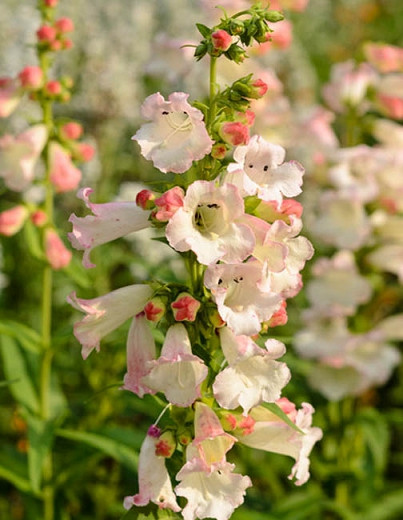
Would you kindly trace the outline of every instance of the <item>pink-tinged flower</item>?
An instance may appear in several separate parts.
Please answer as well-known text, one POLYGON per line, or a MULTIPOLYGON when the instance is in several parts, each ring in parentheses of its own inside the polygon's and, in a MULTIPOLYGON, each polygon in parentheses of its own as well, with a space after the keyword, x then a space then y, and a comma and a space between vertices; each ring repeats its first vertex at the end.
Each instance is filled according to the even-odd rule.
POLYGON ((262 349, 249 336, 235 336, 229 328, 225 327, 220 329, 221 346, 225 357, 228 363, 228 367, 218 374, 213 385, 214 396, 221 407, 228 409, 234 409, 241 405, 244 415, 248 414, 249 410, 262 402, 273 402, 280 398, 282 388, 290 381, 290 372, 286 364, 274 360, 285 354, 285 346, 279 341, 272 339, 267 340, 265 344, 266 350, 262 349))
POLYGON ((132 392, 142 398, 145 394, 156 393, 142 382, 142 378, 149 373, 148 363, 154 359, 156 355, 156 351, 154 339, 146 318, 144 314, 141 313, 133 318, 128 334, 126 350, 127 350, 127 371, 124 377, 124 383, 123 388, 132 392))
POLYGON ((40 42, 44 42, 48 43, 53 42, 56 38, 57 34, 57 30, 52 26, 44 24, 36 32, 37 37, 40 42))
POLYGON ((133 496, 127 496, 124 500, 124 508, 127 510, 134 506, 146 506, 150 501, 158 505, 159 509, 170 509, 175 512, 179 512, 181 509, 177 503, 168 472, 165 466, 165 458, 156 455, 156 446, 158 439, 153 436, 147 435, 140 450, 138 466, 139 484, 139 493, 133 496))
POLYGON ((253 87, 254 91, 254 95, 252 96, 254 99, 258 99, 264 96, 268 90, 268 86, 266 82, 259 78, 258 79, 253 81, 251 85, 253 87))
POLYGON ((182 512, 184 520, 192 520, 208 518, 212 518, 218 520, 228 520, 236 508, 243 503, 246 489, 252 485, 251 481, 249 477, 233 473, 235 465, 225 461, 214 465, 210 470, 201 459, 194 457, 187 462, 176 476, 180 483, 174 488, 177 495, 185 497, 188 501, 182 512))
POLYGON ((175 92, 170 95, 167 102, 159 92, 150 96, 144 101, 141 109, 143 117, 151 122, 142 126, 132 138, 138 141, 142 154, 145 158, 153 161, 155 167, 164 172, 185 173, 191 166, 193 161, 200 160, 211 151, 213 142, 209 136, 204 123, 202 112, 191 106, 187 101, 189 95, 182 92, 175 92))
POLYGON ((211 36, 214 49, 224 52, 227 51, 232 44, 232 39, 231 35, 224 30, 220 29, 212 33, 211 36))
POLYGON ((386 116, 398 120, 403 119, 403 74, 395 73, 384 76, 378 83, 375 102, 378 109, 386 116))
POLYGON ((59 193, 76 189, 81 181, 81 171, 73 165, 69 152, 62 146, 55 142, 50 142, 49 147, 49 157, 50 179, 56 190, 59 193))
POLYGON ((403 50, 401 47, 379 43, 369 42, 364 45, 363 49, 367 60, 378 69, 377 70, 382 73, 399 72, 403 72, 403 50))
POLYGON ((159 322, 165 314, 166 310, 166 306, 163 300, 158 297, 154 297, 145 305, 144 310, 145 315, 147 320, 151 321, 155 323, 159 322))
POLYGON ((284 9, 288 9, 292 11, 301 12, 305 10, 310 0, 272 0, 270 3, 270 9, 282 11, 284 9))
POLYGON ((197 313, 200 307, 201 303, 188 293, 184 292, 184 293, 179 294, 175 301, 171 303, 172 312, 176 321, 188 321, 192 322, 195 321, 197 313))
POLYGON ((306 294, 311 305, 315 310, 316 315, 325 316, 349 316, 355 313, 357 306, 368 301, 371 295, 372 291, 371 285, 367 279, 359 274, 355 262, 353 254, 349 251, 344 250, 337 253, 330 259, 326 258, 322 258, 317 261, 313 268, 314 277, 310 280, 306 286, 306 294))
POLYGON ((22 93, 16 80, 6 77, 2 77, 0 80, 0 118, 8 117, 14 110, 20 102, 22 93))
POLYGON ((67 249, 62 241, 56 232, 56 231, 49 229, 45 231, 45 252, 47 259, 54 270, 59 270, 64 268, 68 266, 70 262, 72 257, 72 253, 67 249))
POLYGON ((43 80, 43 72, 41 68, 37 66, 26 66, 18 75, 19 79, 22 87, 28 89, 33 90, 37 90, 42 86, 43 80))
POLYGON ((87 268, 95 267, 90 258, 90 254, 93 248, 100 245, 124 236, 132 232, 140 230, 150 226, 149 218, 149 213, 138 207, 135 202, 118 202, 99 204, 90 203, 89 197, 93 190, 90 188, 83 188, 78 192, 77 196, 83 200, 88 208, 92 211, 93 215, 88 215, 82 218, 72 214, 69 220, 73 225, 73 230, 68 236, 73 247, 80 250, 84 250, 83 261, 83 265, 87 268))
POLYGON ((315 443, 322 438, 322 431, 320 428, 311 426, 314 409, 309 403, 302 403, 302 408, 295 413, 295 408, 289 405, 285 406, 285 402, 283 398, 278 404, 288 416, 301 431, 300 433, 284 422, 271 412, 261 406, 254 408, 251 412, 251 416, 256 422, 252 433, 238 437, 239 442, 248 446, 258 449, 290 456, 296 461, 289 476, 290 479, 296 478, 295 485, 303 485, 309 478, 309 456, 315 443))
POLYGON ((35 125, 15 137, 10 135, 6 135, 0 138, 0 177, 4 178, 5 185, 11 190, 20 192, 27 188, 33 179, 35 174, 34 171, 36 164, 45 145, 48 135, 45 125, 35 125))
POLYGON ((6 236, 11 236, 17 233, 23 226, 28 215, 28 211, 26 207, 22 205, 18 205, 11 208, 0 213, 0 234, 6 236))
POLYGON ((152 209, 155 205, 154 200, 155 200, 155 196, 151 191, 147 189, 142 189, 136 196, 136 204, 144 210, 148 210, 152 209))
POLYGON ((398 341, 403 341, 403 314, 402 313, 389 316, 377 324, 376 329, 380 334, 380 336, 387 340, 398 341))
POLYGON ((142 383, 151 389, 157 392, 163 392, 169 402, 181 407, 186 407, 191 405, 200 395, 200 385, 207 376, 208 370, 201 359, 192 354, 190 342, 186 329, 182 324, 177 324, 172 326, 168 329, 162 349, 160 359, 148 363, 149 374, 142 378, 142 383))
POLYGON ((401 124, 395 122, 388 119, 378 118, 372 123, 372 135, 381 143, 388 147, 393 148, 403 149, 403 128, 401 124))
POLYGON ((269 328, 273 328, 279 326, 285 325, 288 321, 288 317, 286 307, 287 307, 287 303, 284 299, 284 301, 282 301, 281 306, 264 325, 264 330, 267 330, 269 328))
POLYGON ((247 146, 239 146, 234 152, 235 163, 231 163, 228 167, 228 172, 225 177, 225 182, 231 182, 241 189, 244 195, 256 195, 261 199, 267 201, 275 201, 280 204, 284 196, 293 197, 301 193, 302 179, 305 170, 298 162, 292 161, 284 163, 285 151, 281 146, 269 143, 260 136, 254 135, 247 146))
POLYGON ((249 134, 249 130, 248 126, 238 121, 232 122, 225 122, 221 124, 219 130, 219 134, 223 141, 233 146, 244 145, 248 143, 250 138, 249 134))
POLYGON ((248 127, 250 127, 254 124, 256 116, 254 112, 249 109, 244 112, 237 112, 235 115, 235 121, 239 121, 240 122, 248 127))
POLYGON ((236 441, 235 437, 225 432, 218 417, 210 407, 201 402, 196 402, 195 407, 195 416, 194 420, 195 436, 193 441, 187 451, 187 456, 188 460, 194 456, 201 459, 207 468, 211 468, 214 464, 220 463, 225 461, 226 454, 232 447, 236 441))
POLYGON ((69 122, 64 124, 60 129, 60 133, 62 138, 64 139, 71 140, 75 140, 79 139, 82 135, 83 131, 83 129, 82 125, 76 122, 72 121, 69 122))
POLYGON ((369 87, 374 86, 378 78, 377 74, 369 64, 365 63, 356 66, 354 62, 351 60, 341 63, 335 64, 332 69, 330 82, 324 86, 322 91, 324 99, 331 109, 339 113, 343 112, 349 107, 361 108, 362 111, 367 107, 363 104, 369 87))
POLYGON ((237 220, 244 214, 244 203, 236 187, 228 184, 216 188, 215 182, 195 181, 188 189, 184 201, 183 207, 179 208, 169 221, 166 230, 166 237, 173 248, 181 252, 191 250, 196 254, 199 262, 206 265, 221 260, 227 262, 235 262, 242 261, 252 252, 254 245, 254 239, 253 234, 249 227, 242 224, 237 224, 237 220))
POLYGON ((157 198, 154 202, 158 209, 153 214, 154 218, 160 221, 165 222, 169 220, 176 212, 176 211, 183 206, 184 202, 185 192, 178 186, 176 186, 165 192, 161 197, 157 198))
POLYGON ((293 37, 293 27, 292 23, 288 20, 281 20, 275 24, 274 32, 270 33, 270 38, 271 42, 274 47, 282 50, 286 49, 291 45, 293 37))
POLYGON ((73 22, 70 18, 64 17, 57 20, 56 21, 54 25, 59 32, 64 33, 70 32, 74 31, 74 26, 73 22))
POLYGON ((115 290, 103 296, 88 300, 77 298, 74 292, 66 299, 73 307, 85 313, 85 317, 74 325, 74 334, 82 346, 82 355, 85 360, 95 347, 98 352, 100 348, 100 342, 102 338, 117 328, 131 317, 135 316, 142 311, 145 305, 152 295, 152 289, 147 285, 136 284, 115 290))
POLYGON ((403 255, 403 244, 390 243, 392 244, 388 244, 382 245, 376 249, 365 258, 372 265, 384 271, 395 274, 398 278, 400 283, 403 283, 403 265, 402 261, 403 255))
POLYGON ((253 335, 259 333, 261 328, 261 323, 270 319, 273 313, 277 311, 283 298, 277 293, 269 291, 267 287, 262 291, 263 274, 261 265, 257 262, 248 262, 239 264, 224 264, 210 265, 206 271, 204 281, 205 285, 211 291, 221 317, 236 336, 243 335, 253 335))

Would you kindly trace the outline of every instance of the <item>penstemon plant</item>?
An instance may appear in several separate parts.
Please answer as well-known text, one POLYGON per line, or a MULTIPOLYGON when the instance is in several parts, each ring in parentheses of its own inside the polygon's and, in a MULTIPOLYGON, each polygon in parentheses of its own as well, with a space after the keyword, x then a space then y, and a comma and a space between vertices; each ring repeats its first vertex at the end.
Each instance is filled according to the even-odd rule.
POLYGON ((235 465, 227 461, 227 454, 236 443, 290 456, 296 461, 289 475, 299 486, 309 479, 309 456, 313 446, 322 437, 322 430, 311 425, 313 409, 307 402, 299 409, 281 393, 292 376, 286 364, 277 360, 286 353, 284 344, 270 335, 270 327, 287 322, 286 300, 296 295, 302 287, 300 272, 314 252, 310 242, 301 235, 301 205, 292 198, 300 194, 304 169, 297 161, 284 162, 285 149, 249 132, 255 118, 249 104, 265 94, 267 86, 262 80, 248 75, 223 88, 217 84, 216 71, 220 58, 240 64, 247 58, 247 47, 269 41, 272 30, 271 25, 284 17, 258 3, 229 17, 224 9, 220 22, 213 27, 197 24, 202 39, 195 49, 195 58, 210 60, 209 100, 189 102, 189 94, 175 91, 165 99, 159 92, 149 96, 142 105, 142 116, 148 121, 133 136, 145 158, 166 175, 156 190, 143 189, 134 201, 97 204, 90 201, 91 188, 82 188, 78 194, 92 213, 84 217, 71 216, 72 232, 68 235, 74 248, 84 251, 83 265, 88 268, 95 267, 90 256, 94 248, 132 232, 151 227, 160 232, 159 238, 182 256, 188 273, 188 283, 167 283, 157 280, 126 286, 92 299, 80 299, 73 293, 68 297, 71 305, 86 314, 75 326, 74 333, 81 344, 84 360, 94 350, 99 351, 101 339, 128 320, 132 319, 127 341, 127 369, 122 387, 140 397, 151 393, 161 404, 161 413, 149 427, 140 451, 138 469, 138 492, 124 499, 125 509, 149 506, 139 510, 159 517, 169 509, 174 517, 180 512, 185 520, 200 518, 228 519, 236 508, 243 503, 246 489, 252 485, 250 478, 235 472, 235 465), (156 330, 163 333, 162 346, 154 340, 156 330))

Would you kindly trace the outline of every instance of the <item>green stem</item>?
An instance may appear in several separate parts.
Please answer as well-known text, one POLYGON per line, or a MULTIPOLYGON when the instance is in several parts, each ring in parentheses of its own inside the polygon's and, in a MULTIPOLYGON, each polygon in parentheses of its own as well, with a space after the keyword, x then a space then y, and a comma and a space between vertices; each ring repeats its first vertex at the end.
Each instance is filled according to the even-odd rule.
POLYGON ((214 123, 216 115, 216 66, 217 58, 212 56, 210 60, 210 73, 209 96, 209 104, 210 106, 208 122, 208 129, 211 134, 212 127, 214 123))

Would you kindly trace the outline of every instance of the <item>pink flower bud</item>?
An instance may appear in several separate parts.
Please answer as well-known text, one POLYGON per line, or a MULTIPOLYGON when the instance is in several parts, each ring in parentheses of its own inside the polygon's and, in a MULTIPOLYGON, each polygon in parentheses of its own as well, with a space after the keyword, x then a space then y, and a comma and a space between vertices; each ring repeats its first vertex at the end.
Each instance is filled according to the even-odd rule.
POLYGON ((51 229, 47 229, 45 237, 45 250, 46 256, 52 268, 56 270, 62 269, 70 263, 72 255, 71 251, 68 250, 56 232, 51 229))
POLYGON ((58 2, 58 0, 44 0, 44 2, 45 6, 49 7, 53 7, 57 6, 58 2))
POLYGON ((266 93, 268 89, 268 85, 261 79, 257 79, 252 83, 252 87, 254 87, 254 90, 255 96, 253 97, 257 99, 263 97, 266 93))
POLYGON ((166 310, 165 304, 161 298, 156 297, 151 299, 144 307, 144 312, 147 320, 154 322, 159 322, 164 315, 166 310))
POLYGON ((52 51, 58 51, 62 49, 62 42, 59 40, 57 39, 49 43, 49 46, 52 51))
POLYGON ((254 124, 255 118, 255 114, 252 110, 248 109, 244 112, 237 112, 235 118, 236 121, 241 123, 249 127, 250 127, 254 124))
POLYGON ((144 210, 149 210, 153 208, 155 204, 154 205, 155 196, 150 190, 146 189, 144 189, 139 192, 136 197, 136 204, 144 210))
POLYGON ((200 307, 200 302, 194 298, 188 293, 184 292, 179 295, 175 301, 171 303, 171 307, 176 321, 195 321, 197 313, 200 307))
POLYGON ((155 219, 164 222, 169 220, 176 212, 179 208, 183 206, 184 196, 185 196, 184 191, 179 187, 177 186, 164 193, 161 197, 157 198, 154 202, 158 209, 153 215, 155 219))
POLYGON ((218 143, 214 145, 213 145, 211 153, 212 157, 216 159, 224 159, 226 155, 227 151, 227 150, 226 146, 222 143, 218 143))
POLYGON ((22 87, 30 89, 38 89, 42 85, 43 79, 43 73, 40 67, 36 66, 27 66, 20 72, 18 76, 21 83, 22 87))
POLYGON ((74 31, 74 26, 73 22, 70 18, 64 17, 59 19, 55 22, 55 26, 61 33, 65 33, 74 31))
POLYGON ((224 52, 228 50, 232 43, 232 39, 231 35, 224 30, 221 29, 216 31, 211 35, 214 48, 216 49, 224 52))
POLYGON ((279 326, 284 325, 288 322, 288 317, 286 309, 287 306, 286 301, 283 301, 279 310, 276 311, 272 316, 268 322, 266 322, 267 327, 275 327, 279 326))
POLYGON ((253 433, 255 424, 256 421, 250 416, 245 416, 247 417, 242 417, 237 426, 237 429, 241 430, 241 434, 245 436, 250 434, 253 433))
POLYGON ((171 457, 175 451, 176 447, 176 443, 173 435, 171 431, 165 431, 159 438, 155 446, 155 455, 160 456, 167 458, 171 457))
POLYGON ((241 122, 226 122, 221 125, 219 132, 221 137, 225 142, 234 146, 243 145, 249 143, 249 128, 241 122))
POLYGON ((297 412, 295 404, 290 401, 286 397, 282 397, 276 401, 276 404, 281 408, 283 412, 287 414, 294 423, 297 415, 297 412))
POLYGON ((37 227, 41 227, 45 225, 47 223, 48 219, 47 214, 42 210, 37 210, 30 215, 30 219, 35 226, 37 227))
POLYGON ((25 206, 19 205, 4 211, 0 213, 0 234, 6 236, 11 236, 17 233, 22 227, 28 215, 28 212, 25 206))
POLYGON ((80 138, 83 132, 83 128, 80 123, 74 122, 70 122, 63 125, 60 130, 62 138, 66 139, 75 140, 80 138))
POLYGON ((62 93, 62 87, 60 83, 61 82, 59 82, 55 80, 51 80, 46 83, 45 87, 45 91, 48 95, 52 96, 56 96, 62 93))
POLYGON ((91 160, 94 157, 95 153, 95 149, 91 144, 87 143, 78 143, 76 149, 77 159, 83 162, 87 162, 91 160))
POLYGON ((63 192, 76 189, 81 179, 81 172, 74 165, 68 152, 62 146, 52 141, 49 146, 50 176, 50 180, 58 192, 63 192))
POLYGON ((73 41, 70 39, 67 38, 63 40, 62 45, 63 49, 71 49, 73 46, 73 41))
POLYGON ((47 25, 43 25, 36 32, 38 40, 42 42, 47 42, 49 43, 55 40, 57 33, 56 29, 52 26, 47 25))

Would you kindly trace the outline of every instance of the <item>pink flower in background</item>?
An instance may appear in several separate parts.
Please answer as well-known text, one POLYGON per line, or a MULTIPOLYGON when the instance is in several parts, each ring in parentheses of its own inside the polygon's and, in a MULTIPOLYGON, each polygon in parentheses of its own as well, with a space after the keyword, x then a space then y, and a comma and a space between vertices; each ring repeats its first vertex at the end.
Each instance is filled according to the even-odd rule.
POLYGON ((51 142, 49 145, 49 157, 50 179, 57 192, 63 192, 73 190, 77 188, 81 180, 81 171, 75 167, 67 150, 59 144, 55 142, 51 142))
POLYGON ((265 344, 266 350, 260 347, 248 336, 235 336, 229 328, 223 327, 219 332, 223 353, 229 366, 218 374, 213 385, 214 396, 219 404, 226 409, 234 409, 241 405, 245 416, 253 406, 254 407, 262 402, 274 402, 280 397, 282 388, 289 382, 291 375, 286 364, 274 360, 285 354, 285 346, 277 340, 271 339, 267 340, 265 344))
POLYGON ((57 233, 57 232, 51 229, 47 229, 45 233, 45 253, 48 260, 52 268, 56 270, 62 269, 68 266, 70 262, 72 257, 72 253, 67 249, 57 233))
POLYGON ((26 207, 22 205, 18 205, 11 208, 0 213, 0 235, 11 236, 17 233, 23 226, 28 216, 28 211, 26 207))
POLYGON ((142 311, 145 305, 152 295, 152 289, 147 285, 135 284, 118 289, 99 297, 87 300, 78 298, 74 292, 66 299, 73 307, 85 313, 85 317, 74 325, 74 334, 82 346, 82 355, 85 360, 94 348, 99 352, 101 339, 121 325, 131 317, 135 316, 142 311))
POLYGON ((90 261, 90 254, 93 248, 100 245, 124 236, 132 232, 140 230, 150 226, 149 218, 149 212, 142 209, 134 202, 116 202, 100 204, 90 203, 89 196, 94 191, 90 188, 82 188, 77 195, 94 214, 83 217, 78 217, 72 213, 69 220, 73 225, 73 231, 67 235, 73 247, 80 250, 84 250, 83 265, 87 268, 91 268, 96 266, 90 261))
POLYGON ((139 143, 142 155, 147 159, 152 160, 155 167, 164 172, 185 173, 191 166, 193 161, 201 159, 211 151, 213 142, 209 136, 204 123, 202 112, 191 106, 187 101, 189 95, 182 92, 175 92, 170 95, 167 102, 159 92, 150 96, 142 104, 142 116, 151 122, 142 126, 132 138, 139 143))
POLYGON ((124 383, 123 388, 132 392, 141 397, 149 393, 154 394, 155 392, 142 382, 142 378, 150 372, 149 362, 155 359, 156 355, 156 351, 155 344, 152 333, 144 313, 140 313, 133 318, 128 334, 126 350, 127 350, 127 371, 124 377, 124 383))
POLYGON ((156 455, 156 446, 158 442, 158 437, 148 434, 143 442, 140 451, 138 466, 139 493, 133 496, 127 496, 124 500, 124 508, 128 510, 133 506, 146 506, 150 501, 158 505, 159 509, 170 509, 175 512, 179 512, 181 509, 177 503, 168 472, 165 466, 165 458, 156 455))
POLYGON ((217 187, 214 182, 196 181, 188 188, 184 201, 184 205, 177 210, 170 220, 166 228, 166 236, 171 246, 178 251, 194 251, 200 263, 207 265, 221 259, 226 262, 235 262, 244 260, 252 251, 254 246, 254 239, 253 234, 249 227, 242 224, 237 224, 237 220, 244 214, 244 204, 236 187, 229 184, 217 187))
POLYGON ((18 75, 19 79, 22 87, 31 90, 35 90, 39 89, 42 85, 43 81, 43 72, 41 68, 37 66, 26 66, 18 75))
POLYGON ((34 125, 16 137, 9 135, 0 136, 0 177, 3 177, 6 186, 11 190, 20 192, 26 189, 34 179, 35 173, 35 166, 46 143, 48 135, 45 125, 34 125))
POLYGON ((148 365, 149 373, 142 378, 142 383, 156 392, 163 392, 170 403, 180 407, 189 407, 200 395, 200 385, 207 376, 208 370, 201 359, 194 355, 192 353, 189 337, 185 328, 182 324, 175 324, 169 328, 166 334, 160 357, 158 360, 150 361, 148 365))
POLYGON ((9 116, 14 110, 17 106, 21 100, 22 94, 20 87, 18 83, 15 79, 7 77, 0 77, 0 118, 4 118, 9 116))
POLYGON ((381 78, 376 87, 376 99, 375 103, 377 108, 380 110, 383 115, 398 120, 403 119, 403 73, 392 73, 394 74, 389 74, 381 78))
POLYGON ((368 61, 377 68, 378 71, 382 73, 399 72, 403 72, 403 49, 397 46, 373 42, 369 42, 364 45, 364 53, 368 61))
POLYGON ((259 136, 254 135, 247 146, 239 146, 234 152, 235 163, 231 163, 228 167, 228 172, 225 178, 225 182, 233 183, 240 188, 244 195, 256 195, 263 200, 268 201, 274 200, 281 204, 283 196, 293 197, 301 193, 302 178, 305 171, 300 164, 294 161, 284 163, 285 151, 281 146, 269 143, 259 136))

